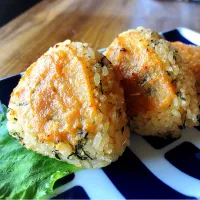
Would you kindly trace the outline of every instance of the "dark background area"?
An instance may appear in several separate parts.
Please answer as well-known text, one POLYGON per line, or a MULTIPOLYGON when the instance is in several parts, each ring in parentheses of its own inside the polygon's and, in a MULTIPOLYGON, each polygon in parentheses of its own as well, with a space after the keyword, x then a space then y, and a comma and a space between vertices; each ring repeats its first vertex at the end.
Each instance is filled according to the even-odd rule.
POLYGON ((0 0, 0 27, 1 27, 20 14, 30 8, 34 5, 43 0, 0 0))

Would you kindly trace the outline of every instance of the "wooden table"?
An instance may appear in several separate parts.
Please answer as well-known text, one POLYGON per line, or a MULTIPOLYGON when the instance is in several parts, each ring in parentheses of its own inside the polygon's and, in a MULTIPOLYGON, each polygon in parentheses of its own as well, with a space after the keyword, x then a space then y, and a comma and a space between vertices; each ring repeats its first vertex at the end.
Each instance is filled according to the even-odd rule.
POLYGON ((97 49, 108 46, 117 34, 125 30, 139 26, 143 26, 151 28, 157 31, 165 31, 180 26, 187 27, 200 32, 200 4, 196 3, 190 3, 163 1, 142 0, 44 0, 0 29, 0 78, 13 75, 23 71, 42 54, 50 47, 56 43, 66 39, 70 39, 74 41, 80 41, 89 43, 92 46, 97 49))

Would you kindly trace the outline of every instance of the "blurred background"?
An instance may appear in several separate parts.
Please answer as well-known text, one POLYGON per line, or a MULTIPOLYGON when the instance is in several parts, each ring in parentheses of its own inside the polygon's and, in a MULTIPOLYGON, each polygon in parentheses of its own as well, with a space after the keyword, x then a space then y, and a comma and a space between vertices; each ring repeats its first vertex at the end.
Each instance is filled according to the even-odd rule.
POLYGON ((37 3, 41 1, 42 0, 0 0, 0 27, 1 27, 20 14, 33 6, 37 3))
POLYGON ((200 3, 196 2, 199 0, 187 1, 163 0, 0 0, 0 50, 4 54, 0 54, 0 77, 9 76, 23 71, 49 48, 56 43, 68 39, 75 41, 87 42, 93 47, 97 49, 108 46, 115 37, 121 32, 131 28, 135 28, 138 26, 143 26, 158 31, 167 31, 179 27, 187 27, 200 33, 200 3))
MULTIPOLYGON (((144 25, 148 26, 152 28, 155 27, 159 30, 163 30, 163 28, 173 28, 176 26, 186 26, 200 30, 200 23, 196 20, 193 19, 200 19, 200 0, 93 0, 93 3, 89 0, 73 0, 73 3, 76 4, 81 3, 81 6, 84 2, 86 7, 90 3, 95 4, 96 2, 96 7, 98 7, 100 2, 106 6, 105 4, 108 3, 107 10, 110 11, 110 15, 116 15, 129 17, 129 23, 133 26, 144 25), (114 6, 118 6, 122 8, 117 11, 119 12, 114 12, 114 6), (130 4, 130 9, 127 9, 126 4, 130 4), (109 4, 113 4, 112 8, 109 4)), ((32 7, 36 4, 42 1, 48 3, 55 2, 58 4, 64 1, 70 1, 68 0, 0 0, 0 27, 1 27, 19 15, 32 7)), ((95 10, 92 11, 95 12, 95 10)))

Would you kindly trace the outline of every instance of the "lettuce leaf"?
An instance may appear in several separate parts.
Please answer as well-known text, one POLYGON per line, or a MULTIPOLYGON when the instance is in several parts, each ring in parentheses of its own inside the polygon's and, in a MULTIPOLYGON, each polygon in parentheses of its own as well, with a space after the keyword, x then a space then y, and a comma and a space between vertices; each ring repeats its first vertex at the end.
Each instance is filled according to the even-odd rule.
POLYGON ((19 199, 36 199, 43 198, 49 195, 53 194, 53 187, 55 182, 59 179, 63 177, 80 169, 70 164, 46 157, 33 152, 26 149, 19 144, 17 140, 13 139, 8 133, 6 125, 7 121, 6 116, 7 110, 6 106, 0 104, 0 198, 19 199))

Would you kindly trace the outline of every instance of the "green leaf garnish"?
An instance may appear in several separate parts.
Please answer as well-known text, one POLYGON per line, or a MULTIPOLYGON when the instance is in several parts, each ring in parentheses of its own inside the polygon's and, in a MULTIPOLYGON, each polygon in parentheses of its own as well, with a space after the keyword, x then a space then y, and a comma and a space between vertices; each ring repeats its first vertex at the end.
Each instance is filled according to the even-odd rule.
POLYGON ((0 104, 1 108, 0 113, 0 198, 19 199, 37 199, 47 197, 45 196, 54 194, 53 189, 54 183, 59 179, 76 171, 80 169, 68 163, 55 160, 38 154, 34 152, 28 150, 19 144, 17 140, 13 139, 9 134, 6 126, 7 120, 6 116, 7 110, 6 106, 0 104))

